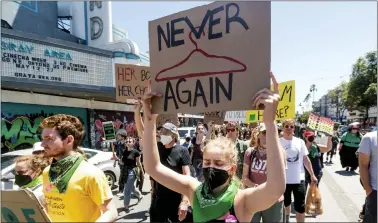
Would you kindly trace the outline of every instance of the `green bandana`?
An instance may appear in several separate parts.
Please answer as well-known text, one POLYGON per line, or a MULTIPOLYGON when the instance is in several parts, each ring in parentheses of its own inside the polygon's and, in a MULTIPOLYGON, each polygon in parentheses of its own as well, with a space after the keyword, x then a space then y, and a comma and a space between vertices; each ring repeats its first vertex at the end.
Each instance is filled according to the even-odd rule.
POLYGON ((66 191, 67 186, 70 179, 80 164, 84 159, 84 158, 81 154, 77 154, 75 155, 66 157, 61 160, 52 163, 49 172, 49 177, 51 184, 55 185, 59 192, 60 193, 65 193, 66 191))
POLYGON ((21 187, 21 189, 32 188, 33 188, 41 184, 42 182, 42 175, 40 175, 40 176, 34 179, 29 183, 21 187))
POLYGON ((202 183, 196 190, 193 201, 193 222, 207 222, 218 218, 223 216, 227 211, 229 211, 233 204, 234 198, 239 188, 239 183, 233 180, 230 184, 225 190, 221 192, 221 194, 216 197, 210 192, 208 191, 208 187, 202 183))

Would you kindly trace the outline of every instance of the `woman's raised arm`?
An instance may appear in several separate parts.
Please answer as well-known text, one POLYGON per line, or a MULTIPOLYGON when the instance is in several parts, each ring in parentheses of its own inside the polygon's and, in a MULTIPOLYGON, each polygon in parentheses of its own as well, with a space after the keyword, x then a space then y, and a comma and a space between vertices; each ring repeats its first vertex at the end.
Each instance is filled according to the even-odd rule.
POLYGON ((277 107, 279 102, 278 84, 273 74, 271 72, 271 78, 273 82, 274 89, 273 93, 270 89, 263 89, 256 94, 254 101, 254 107, 259 108, 262 104, 264 108, 263 119, 266 129, 267 164, 267 181, 263 184, 260 185, 255 188, 249 188, 245 190, 241 194, 245 212, 243 216, 250 219, 254 213, 264 210, 268 208, 278 201, 279 198, 284 194, 286 183, 285 164, 283 151, 278 137, 277 124, 275 121, 277 107))
POLYGON ((198 181, 190 176, 188 176, 177 173, 174 171, 161 164, 160 159, 157 143, 156 136, 156 121, 157 115, 151 113, 151 98, 161 95, 154 92, 148 92, 143 96, 144 119, 143 146, 144 150, 144 164, 145 170, 154 180, 168 188, 179 193, 188 197, 192 204, 193 194, 199 183, 198 181))

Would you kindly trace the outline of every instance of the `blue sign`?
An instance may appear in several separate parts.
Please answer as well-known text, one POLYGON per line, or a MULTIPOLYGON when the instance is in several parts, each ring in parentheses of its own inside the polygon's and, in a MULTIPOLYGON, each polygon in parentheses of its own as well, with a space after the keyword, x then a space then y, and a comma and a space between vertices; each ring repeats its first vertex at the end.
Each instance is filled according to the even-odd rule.
MULTIPOLYGON (((10 42, 1 41, 1 49, 11 51, 23 53, 32 53, 34 46, 25 44, 17 44, 10 42)), ((57 59, 72 60, 72 56, 68 52, 58 51, 47 49, 45 49, 44 54, 45 56, 59 58, 57 59)))
POLYGON ((19 44, 19 45, 9 42, 9 43, 2 41, 1 42, 1 48, 2 50, 6 50, 18 52, 27 53, 31 53, 33 51, 34 47, 30 45, 23 44, 19 44))
POLYGON ((61 59, 72 60, 72 58, 70 54, 68 53, 63 52, 59 52, 52 50, 46 49, 44 54, 45 56, 56 57, 56 58, 61 59))

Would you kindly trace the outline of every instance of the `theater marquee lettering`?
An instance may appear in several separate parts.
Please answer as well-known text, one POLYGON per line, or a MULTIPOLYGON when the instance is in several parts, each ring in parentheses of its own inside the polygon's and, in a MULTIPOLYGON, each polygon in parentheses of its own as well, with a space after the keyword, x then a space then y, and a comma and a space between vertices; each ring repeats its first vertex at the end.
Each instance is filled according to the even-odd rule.
POLYGON ((111 67, 111 58, 104 57, 75 51, 62 49, 41 44, 36 44, 23 41, 6 38, 2 38, 1 44, 2 52, 2 76, 6 76, 18 78, 35 79, 39 80, 61 82, 82 84, 102 86, 112 86, 111 81, 108 81, 106 77, 106 73, 111 67))

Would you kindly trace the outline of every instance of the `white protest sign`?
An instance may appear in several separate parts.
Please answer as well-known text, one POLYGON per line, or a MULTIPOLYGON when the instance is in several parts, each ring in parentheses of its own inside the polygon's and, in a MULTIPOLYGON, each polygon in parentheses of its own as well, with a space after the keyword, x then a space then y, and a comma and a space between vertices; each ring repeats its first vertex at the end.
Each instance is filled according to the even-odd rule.
POLYGON ((225 117, 225 121, 229 121, 242 122, 244 123, 246 118, 246 112, 248 111, 227 111, 225 117))

